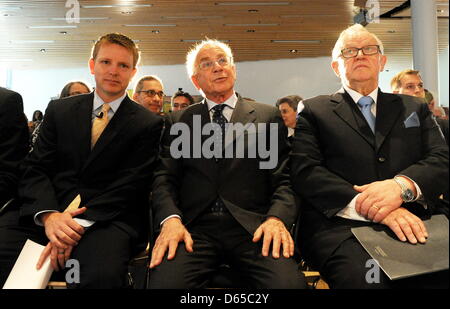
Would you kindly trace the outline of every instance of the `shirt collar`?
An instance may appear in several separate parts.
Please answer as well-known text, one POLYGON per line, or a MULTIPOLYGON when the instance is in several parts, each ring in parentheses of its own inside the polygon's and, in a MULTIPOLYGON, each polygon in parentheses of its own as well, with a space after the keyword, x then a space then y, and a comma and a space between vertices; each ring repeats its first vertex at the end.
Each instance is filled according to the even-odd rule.
MULTIPOLYGON (((348 93, 354 101, 356 104, 362 96, 365 96, 350 88, 346 85, 343 85, 344 88, 348 93)), ((378 87, 374 89, 368 96, 372 97, 373 100, 375 104, 377 103, 378 91, 378 87)))
MULTIPOLYGON (((220 104, 224 104, 233 109, 234 109, 237 103, 238 99, 236 93, 232 93, 234 94, 224 102, 220 104)), ((219 104, 215 102, 206 98, 205 97, 207 104, 209 112, 215 106, 219 104)))
MULTIPOLYGON (((116 112, 120 105, 122 101, 123 101, 127 94, 125 91, 124 94, 119 98, 111 102, 109 102, 110 107, 114 114, 116 112)), ((97 91, 94 91, 93 111, 94 111, 100 108, 104 103, 104 102, 98 94, 97 91)))

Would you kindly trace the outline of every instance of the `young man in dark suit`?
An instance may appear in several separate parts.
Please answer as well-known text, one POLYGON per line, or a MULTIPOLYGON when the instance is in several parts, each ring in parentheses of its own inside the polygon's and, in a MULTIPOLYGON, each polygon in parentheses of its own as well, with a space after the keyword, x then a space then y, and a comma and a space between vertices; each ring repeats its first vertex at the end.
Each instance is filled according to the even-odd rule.
POLYGON ((153 189, 153 207, 154 221, 161 229, 152 252, 150 288, 201 288, 209 286, 211 278, 223 263, 229 264, 240 276, 240 285, 257 288, 305 288, 304 279, 293 258, 294 244, 289 230, 296 221, 298 211, 285 167, 288 156, 287 132, 279 112, 275 107, 246 100, 234 92, 236 72, 230 48, 225 44, 215 40, 202 41, 188 53, 187 68, 192 81, 205 97, 204 101, 168 115, 162 140, 161 165, 157 168, 153 189), (232 127, 239 124, 250 127, 258 125, 268 131, 275 125, 269 146, 274 152, 275 164, 267 169, 262 168, 264 161, 260 153, 253 157, 223 156, 231 146, 236 146, 235 150, 248 154, 256 144, 244 143, 240 146, 238 140, 258 135, 262 132, 244 132, 239 136, 226 138, 232 127), (175 144, 181 137, 187 142, 182 147, 183 155, 179 158, 175 144), (207 142, 217 138, 214 148, 214 155, 210 157, 207 142), (214 123, 217 135, 205 133, 205 127, 214 123), (189 134, 182 136, 175 132, 180 128, 188 128, 189 134))
POLYGON ((14 241, 15 248, 2 249, 11 251, 11 261, 15 259, 27 237, 31 237, 46 245, 37 266, 41 266, 43 262, 49 255, 53 269, 63 268, 68 259, 78 260, 80 267, 80 281, 68 286, 84 288, 115 288, 124 286, 128 262, 140 244, 146 243, 148 186, 157 157, 160 135, 163 123, 161 119, 129 99, 126 93, 127 86, 135 74, 140 52, 132 40, 122 34, 106 34, 95 43, 89 65, 91 72, 95 76, 96 87, 94 92, 50 102, 45 114, 45 118, 34 149, 26 159, 20 189, 21 206, 19 211, 9 214, 16 222, 15 230, 7 227, 0 237, 14 241))
POLYGON ((294 189, 302 199, 302 219, 300 225, 300 237, 301 251, 308 262, 318 269, 331 288, 385 288, 413 284, 422 277, 394 283, 381 273, 380 283, 371 284, 365 280, 368 269, 364 266, 370 257, 352 234, 350 228, 378 223, 388 226, 401 241, 408 241, 413 244, 426 242, 428 235, 422 220, 439 212, 439 197, 448 186, 448 149, 436 123, 426 105, 418 99, 408 96, 383 93, 378 89, 378 78, 386 62, 381 41, 373 34, 360 25, 354 25, 341 33, 333 51, 332 68, 342 82, 343 88, 335 94, 320 96, 304 101, 299 114, 291 159, 291 178, 294 189))

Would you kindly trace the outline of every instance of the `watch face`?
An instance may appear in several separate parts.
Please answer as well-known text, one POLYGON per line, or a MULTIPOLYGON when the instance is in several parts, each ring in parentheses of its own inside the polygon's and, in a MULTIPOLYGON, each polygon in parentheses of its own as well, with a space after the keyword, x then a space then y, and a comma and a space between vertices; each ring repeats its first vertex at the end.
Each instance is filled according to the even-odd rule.
POLYGON ((414 199, 414 195, 412 191, 413 190, 408 189, 403 192, 403 200, 407 202, 410 201, 412 201, 414 199))

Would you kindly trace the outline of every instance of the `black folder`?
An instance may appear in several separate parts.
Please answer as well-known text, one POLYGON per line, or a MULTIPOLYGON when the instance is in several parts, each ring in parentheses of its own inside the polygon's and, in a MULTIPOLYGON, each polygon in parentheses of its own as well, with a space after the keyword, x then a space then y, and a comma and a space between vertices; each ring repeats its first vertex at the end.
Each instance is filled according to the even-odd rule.
POLYGON ((386 225, 379 225, 360 227, 351 229, 352 232, 364 248, 391 280, 400 279, 444 270, 449 268, 449 222, 445 215, 438 215, 430 217, 431 219, 424 221, 429 236, 425 244, 416 243, 415 245, 408 242, 401 242, 391 230, 386 225))

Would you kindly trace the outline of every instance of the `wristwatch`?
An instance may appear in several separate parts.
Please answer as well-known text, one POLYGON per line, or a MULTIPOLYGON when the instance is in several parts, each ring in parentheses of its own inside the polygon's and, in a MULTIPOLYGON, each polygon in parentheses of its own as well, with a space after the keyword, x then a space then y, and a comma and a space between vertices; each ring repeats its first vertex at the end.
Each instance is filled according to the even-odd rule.
POLYGON ((406 203, 411 202, 415 200, 415 196, 413 191, 407 187, 407 186, 404 182, 404 180, 399 177, 394 177, 393 180, 401 187, 401 191, 402 191, 400 196, 404 203, 405 202, 406 203))

